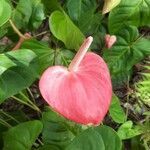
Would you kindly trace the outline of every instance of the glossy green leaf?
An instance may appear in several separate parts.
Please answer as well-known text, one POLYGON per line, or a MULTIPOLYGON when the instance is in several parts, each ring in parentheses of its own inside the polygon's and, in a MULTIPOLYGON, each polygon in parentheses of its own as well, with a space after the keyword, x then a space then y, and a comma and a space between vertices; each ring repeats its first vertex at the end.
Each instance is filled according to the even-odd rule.
POLYGON ((5 133, 3 137, 4 141, 4 145, 3 150, 30 150, 35 141, 38 137, 42 130, 43 126, 41 122, 34 120, 36 121, 31 121, 23 123, 20 124, 16 126, 11 128, 6 132, 5 133))
POLYGON ((50 65, 51 67, 54 63, 54 50, 50 48, 49 48, 47 44, 36 40, 34 39, 30 39, 32 40, 27 40, 22 44, 21 48, 30 49, 36 54, 39 60, 39 68, 41 74, 46 68, 48 68, 50 65))
POLYGON ((13 11, 12 18, 14 22, 17 27, 17 28, 21 29, 19 28, 23 28, 25 29, 28 25, 30 18, 32 14, 32 4, 31 0, 25 0, 27 1, 21 0, 19 0, 19 2, 15 10, 13 11))
POLYGON ((122 0, 105 0, 102 13, 105 14, 109 12, 118 5, 121 1, 122 0))
POLYGON ((84 34, 89 35, 90 35, 97 32, 98 28, 101 23, 101 14, 99 13, 100 12, 96 13, 96 8, 97 10, 98 5, 96 1, 97 0, 68 0, 67 3, 67 7, 68 13, 70 17, 74 22, 80 29, 84 34))
POLYGON ((55 65, 60 65, 67 66, 68 67, 70 63, 74 56, 74 53, 72 51, 65 49, 57 49, 55 55, 54 54, 55 60, 54 58, 55 62, 54 61, 55 65))
POLYGON ((7 98, 18 93, 20 91, 30 86, 33 82, 38 76, 38 63, 36 55, 32 51, 25 49, 21 49, 23 50, 20 50, 9 52, 2 54, 0 54, 0 103, 1 103, 7 98))
POLYGON ((90 128, 91 129, 88 129, 83 132, 76 137, 74 139, 70 144, 65 150, 109 150, 107 149, 106 149, 102 138, 100 134, 96 131, 95 130, 90 128))
POLYGON ((44 144, 58 147, 59 148, 61 149, 59 150, 63 150, 70 142, 74 137, 73 133, 68 129, 65 123, 66 120, 65 119, 61 117, 57 114, 49 109, 48 109, 44 112, 43 112, 42 116, 42 120, 44 128, 43 129, 42 136, 44 144))
POLYGON ((150 26, 150 19, 147 18, 150 18, 150 0, 122 0, 120 4, 114 10, 110 12, 109 19, 109 31, 112 33, 116 33, 121 29, 125 27, 127 25, 134 25, 138 27, 141 26, 146 26, 144 25, 150 26))
POLYGON ((111 128, 107 126, 103 126, 105 125, 97 127, 96 127, 95 131, 96 130, 101 136, 103 140, 105 148, 105 150, 121 150, 122 148, 122 144, 121 140, 117 134, 116 131, 111 128))
POLYGON ((45 145, 38 149, 39 150, 63 150, 61 149, 60 148, 53 145, 45 145))
POLYGON ((115 122, 118 123, 124 123, 126 119, 126 116, 123 109, 120 105, 120 101, 118 97, 114 94, 112 98, 112 99, 111 105, 109 111, 110 115, 115 122))
POLYGON ((65 12, 55 11, 51 14, 51 15, 49 19, 49 21, 50 29, 53 34, 56 38, 60 40, 65 44, 66 48, 70 49, 74 49, 78 50, 78 49, 83 41, 84 40, 84 36, 81 32, 73 23, 70 19, 65 12))
POLYGON ((12 15, 12 18, 14 22, 17 27, 17 28, 26 30, 27 28, 31 29, 35 29, 39 27, 39 26, 45 18, 44 12, 44 8, 42 2, 41 4, 41 0, 29 0, 23 1, 25 0, 19 0, 18 4, 12 15))
POLYGON ((59 1, 57 0, 42 0, 42 2, 44 5, 46 9, 47 14, 48 13, 51 13, 56 10, 64 11, 63 10, 61 6, 59 1))
POLYGON ((29 21, 29 25, 28 25, 30 29, 36 29, 40 26, 42 22, 45 18, 44 10, 44 6, 41 2, 41 0, 33 0, 31 1, 32 3, 32 14, 29 21))
POLYGON ((75 54, 71 51, 64 49, 58 49, 54 50, 49 48, 48 45, 42 42, 40 42, 34 39, 30 40, 26 40, 22 45, 22 49, 23 48, 29 49, 29 48, 38 56, 39 62, 39 69, 41 73, 47 68, 50 66, 55 65, 59 65, 68 66, 72 59, 74 55, 75 54))
POLYGON ((121 30, 119 34, 118 32, 117 40, 116 44, 110 49, 106 49, 104 52, 104 57, 106 61, 108 64, 112 77, 113 81, 119 83, 119 82, 123 82, 124 79, 128 79, 128 76, 131 71, 133 66, 137 63, 139 62, 147 56, 150 55, 150 40, 144 38, 139 36, 137 28, 132 26, 133 27, 126 27, 126 29, 121 30))
POLYGON ((3 134, 6 130, 7 131, 8 128, 2 124, 1 120, 0 122, 0 149, 4 148, 3 147, 3 134))
POLYGON ((0 0, 0 27, 6 23, 9 19, 11 16, 11 6, 4 0, 0 0))
POLYGON ((143 132, 138 126, 134 126, 132 121, 128 121, 126 122, 119 127, 118 132, 119 137, 123 140, 132 138, 138 135, 139 135, 143 132))
POLYGON ((75 0, 77 1, 72 0, 68 0, 67 3, 68 12, 71 17, 74 21, 78 22, 82 16, 89 11, 90 11, 94 12, 96 8, 97 5, 96 0, 91 1, 89 0, 75 0), (87 12, 84 12, 85 11, 87 12))

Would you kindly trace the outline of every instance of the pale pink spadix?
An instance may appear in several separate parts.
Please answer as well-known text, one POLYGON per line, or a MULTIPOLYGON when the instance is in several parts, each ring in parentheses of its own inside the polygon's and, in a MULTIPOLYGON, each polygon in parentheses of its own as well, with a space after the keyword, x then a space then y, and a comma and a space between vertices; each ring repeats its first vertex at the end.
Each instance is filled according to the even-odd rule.
POLYGON ((98 55, 92 52, 87 52, 88 49, 93 41, 93 37, 88 37, 82 45, 74 58, 68 68, 61 66, 57 66, 49 67, 43 74, 40 80, 39 85, 40 91, 43 97, 50 106, 56 111, 62 115, 70 120, 83 124, 89 124, 98 125, 102 121, 108 110, 111 101, 112 93, 112 88, 110 76, 109 71, 106 64, 102 58, 98 55))

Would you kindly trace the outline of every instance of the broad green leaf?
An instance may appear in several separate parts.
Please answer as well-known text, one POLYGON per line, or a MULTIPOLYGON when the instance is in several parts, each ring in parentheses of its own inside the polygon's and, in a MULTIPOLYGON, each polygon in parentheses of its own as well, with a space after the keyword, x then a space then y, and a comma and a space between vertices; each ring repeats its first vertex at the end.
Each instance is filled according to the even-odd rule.
POLYGON ((89 11, 94 12, 97 6, 96 0, 91 1, 89 0, 75 0, 77 1, 71 0, 67 0, 67 4, 68 12, 70 16, 74 21, 78 22, 82 16, 89 11), (84 12, 85 11, 87 12, 84 12))
POLYGON ((6 126, 5 127, 1 121, 0 122, 0 149, 4 148, 3 147, 3 132, 7 131, 8 128, 6 126))
POLYGON ((65 119, 61 117, 57 114, 49 109, 47 109, 44 113, 43 111, 42 117, 43 127, 44 125, 43 129, 42 136, 44 144, 47 145, 55 146, 60 148, 60 150, 63 150, 71 141, 74 137, 73 133, 69 130, 65 124, 65 119))
POLYGON ((61 149, 60 148, 53 145, 45 145, 38 149, 39 150, 63 150, 61 149))
POLYGON ((103 49, 105 47, 105 43, 104 38, 105 40, 105 34, 106 36, 107 32, 106 26, 102 25, 101 25, 98 30, 97 33, 93 34, 93 41, 91 47, 92 50, 94 50, 99 53, 100 49, 103 49))
POLYGON ((31 121, 23 123, 20 124, 11 128, 6 132, 5 133, 3 137, 4 141, 4 145, 3 150, 30 150, 35 141, 38 137, 42 130, 43 126, 41 122, 34 120, 36 121, 31 121))
POLYGON ((91 129, 88 129, 84 131, 80 134, 74 138, 74 139, 70 144, 65 150, 109 150, 107 149, 106 149, 101 135, 96 131, 94 129, 90 128, 91 129))
POLYGON ((105 0, 102 13, 105 14, 109 12, 118 5, 121 1, 122 0, 105 0))
POLYGON ((51 13, 56 10, 58 10, 63 11, 63 10, 59 2, 57 1, 59 0, 42 0, 42 2, 44 5, 46 9, 46 12, 51 13))
POLYGON ((65 44, 66 48, 71 49, 75 49, 77 50, 80 46, 84 39, 84 35, 81 32, 73 23, 70 19, 65 12, 55 11, 51 14, 51 15, 49 19, 49 21, 50 29, 53 34, 56 38, 60 40, 65 44))
POLYGON ((44 12, 44 8, 42 2, 41 4, 41 0, 29 0, 23 1, 25 0, 19 0, 19 1, 16 8, 13 13, 12 16, 12 18, 16 26, 20 29, 28 30, 27 29, 27 28, 31 29, 35 29, 39 27, 39 26, 45 18, 44 12))
POLYGON ((136 27, 130 26, 131 27, 126 27, 126 29, 121 30, 119 34, 118 32, 117 40, 116 44, 110 49, 108 49, 104 50, 104 58, 108 64, 112 77, 113 81, 117 83, 121 82, 125 79, 128 79, 128 76, 131 71, 133 66, 139 62, 147 56, 150 55, 150 40, 146 39, 142 37, 139 37, 138 31, 136 27))
POLYGON ((137 126, 133 126, 133 122, 132 121, 128 121, 126 122, 119 127, 118 132, 119 137, 123 140, 132 138, 136 136, 141 134, 142 133, 144 132, 137 126))
POLYGON ((97 32, 98 28, 101 23, 101 15, 98 11, 98 13, 95 13, 98 6, 96 0, 68 0, 67 3, 67 7, 68 13, 70 17, 83 33, 87 35, 90 35, 97 32))
MULTIPOLYGON (((5 27, 6 23, 4 26, 0 27, 0 36, 1 40, 3 36, 4 37, 8 30, 8 29, 9 28, 5 27)), ((1 45, 0 48, 1 50, 1 45)), ((2 42, 1 44, 3 44, 2 42)), ((6 45, 5 44, 5 46, 6 46, 6 45)))
POLYGON ((120 105, 120 101, 116 95, 114 93, 111 104, 109 111, 110 115, 115 122, 118 123, 124 123, 126 119, 126 116, 121 106, 120 105))
POLYGON ((12 18, 14 22, 17 27, 17 28, 21 29, 22 28, 26 29, 28 26, 29 21, 32 14, 32 4, 31 0, 25 0, 27 1, 21 0, 19 0, 19 4, 18 2, 16 9, 13 11, 12 18))
POLYGON ((21 50, 19 50, 0 54, 0 103, 1 103, 7 98, 18 93, 20 91, 30 86, 33 82, 38 76, 38 63, 36 55, 31 50, 23 49, 21 50))
POLYGON ((48 45, 42 42, 38 41, 34 39, 30 39, 32 40, 27 40, 22 44, 21 48, 26 49, 30 49, 37 55, 39 62, 39 68, 41 74, 46 68, 48 68, 50 65, 51 67, 54 63, 54 50, 48 47, 48 45))
POLYGON ((105 150, 121 150, 122 148, 122 144, 121 140, 117 134, 116 131, 111 128, 107 126, 103 126, 105 125, 97 127, 96 127, 95 131, 96 130, 101 136, 103 140, 105 148, 105 150))
POLYGON ((148 116, 150 116, 150 111, 147 111, 143 113, 143 115, 148 116))
POLYGON ((45 18, 44 10, 44 6, 41 2, 41 0, 31 0, 32 4, 32 14, 29 21, 29 28, 32 29, 36 29, 40 26, 42 22, 45 18))
POLYGON ((41 73, 47 68, 50 66, 55 65, 59 65, 68 66, 72 59, 74 55, 75 54, 71 51, 64 49, 58 49, 54 50, 49 48, 46 44, 33 39, 31 40, 27 40, 22 44, 22 48, 31 49, 37 56, 39 60, 39 69, 41 73))
POLYGON ((118 33, 119 30, 123 28, 127 25, 134 25, 138 27, 141 26, 150 26, 150 19, 147 18, 150 18, 150 0, 122 0, 120 4, 114 9, 110 12, 109 17, 109 29, 110 33, 118 33))
POLYGON ((57 49, 55 55, 54 54, 55 59, 55 63, 54 61, 55 65, 60 65, 67 66, 68 67, 70 63, 74 56, 74 53, 72 51, 65 49, 57 49))
POLYGON ((4 0, 0 0, 0 27, 6 23, 9 19, 11 16, 11 6, 4 0))

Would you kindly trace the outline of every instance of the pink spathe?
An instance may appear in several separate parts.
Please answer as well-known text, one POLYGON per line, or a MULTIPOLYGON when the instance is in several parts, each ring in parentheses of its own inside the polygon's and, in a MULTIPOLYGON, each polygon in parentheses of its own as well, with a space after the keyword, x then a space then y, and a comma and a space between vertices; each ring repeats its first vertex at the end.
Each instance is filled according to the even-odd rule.
POLYGON ((115 35, 111 35, 107 34, 105 36, 105 43, 107 48, 111 48, 117 40, 116 36, 115 35))
POLYGON ((108 110, 111 101, 112 93, 112 88, 110 76, 109 71, 106 64, 102 58, 98 55, 94 53, 90 52, 85 53, 87 50, 83 53, 84 50, 89 48, 90 44, 88 46, 87 38, 86 40, 75 57, 72 64, 70 64, 69 69, 62 66, 57 66, 49 67, 43 74, 40 80, 39 85, 40 91, 43 97, 50 106, 56 111, 62 115, 70 120, 83 124, 91 124, 98 125, 102 121, 108 110), (82 54, 85 57, 81 57, 82 54))

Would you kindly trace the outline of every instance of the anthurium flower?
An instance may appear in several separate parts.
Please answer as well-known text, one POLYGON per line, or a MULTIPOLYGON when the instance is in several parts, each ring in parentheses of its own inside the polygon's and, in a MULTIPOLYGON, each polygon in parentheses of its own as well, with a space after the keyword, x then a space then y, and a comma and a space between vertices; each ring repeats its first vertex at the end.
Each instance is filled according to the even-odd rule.
POLYGON ((115 35, 112 35, 112 36, 108 34, 106 34, 105 37, 105 42, 106 48, 111 48, 113 46, 117 39, 115 35))
POLYGON ((105 14, 109 12, 118 5, 120 5, 118 4, 122 1, 120 0, 105 0, 104 2, 103 11, 102 9, 102 14, 105 14))
POLYGON ((87 52, 88 49, 93 41, 93 37, 88 37, 81 46, 79 50, 70 64, 68 68, 61 66, 56 66, 50 67, 45 71, 41 77, 39 84, 40 91, 43 97, 48 104, 56 111, 65 117, 69 119, 78 123, 85 124, 89 124, 98 125, 102 121, 108 110, 111 101, 112 93, 112 88, 110 76, 109 71, 106 64, 102 58, 98 55, 92 52, 87 52))

